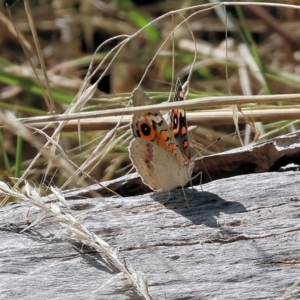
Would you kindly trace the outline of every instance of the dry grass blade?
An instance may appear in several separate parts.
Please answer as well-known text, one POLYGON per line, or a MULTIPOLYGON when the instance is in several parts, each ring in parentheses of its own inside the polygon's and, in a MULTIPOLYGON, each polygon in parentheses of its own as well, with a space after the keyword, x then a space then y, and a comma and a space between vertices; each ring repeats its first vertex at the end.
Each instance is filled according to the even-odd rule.
POLYGON ((19 37, 22 42, 22 44, 29 50, 27 51, 32 51, 32 49, 31 44, 27 41, 23 35, 24 34, 18 33, 18 35, 13 25, 9 20, 9 19, 5 17, 1 11, 0 12, 0 20, 5 26, 13 36, 18 37, 19 37))
MULTIPOLYGON (((239 124, 246 123, 246 119, 251 117, 254 121, 271 122, 276 122, 284 119, 287 120, 298 120, 300 113, 300 109, 298 105, 291 106, 269 107, 264 109, 252 108, 242 108, 242 118, 238 118, 239 124)), ((187 116, 190 125, 209 125, 213 124, 218 125, 232 124, 232 110, 228 109, 217 109, 213 110, 204 110, 192 112, 187 112, 187 116)), ((127 128, 131 120, 131 116, 123 116, 121 122, 119 117, 103 117, 91 119, 81 119, 81 127, 82 131, 87 131, 89 132, 99 130, 109 130, 114 128, 116 124, 120 121, 120 126, 124 126, 127 128)), ((77 132, 78 120, 70 120, 61 131, 68 132, 77 132)), ((27 122, 34 128, 44 128, 45 123, 35 123, 27 122)), ((52 127, 45 129, 46 133, 53 131, 52 127)))
POLYGON ((49 112, 53 113, 55 110, 54 102, 52 98, 50 86, 45 64, 42 53, 40 45, 35 26, 32 16, 32 15, 28 1, 29 0, 24 0, 25 9, 26 11, 30 26, 33 36, 35 44, 35 48, 36 48, 40 64, 41 64, 42 69, 44 78, 45 78, 46 88, 47 91, 44 96, 49 112))
MULTIPOLYGON (((0 122, 5 125, 11 132, 17 136, 21 136, 25 140, 41 152, 39 153, 45 157, 45 158, 50 159, 60 166, 62 172, 65 172, 71 177, 75 184, 79 179, 76 175, 74 175, 75 170, 71 164, 64 157, 54 156, 52 152, 45 148, 45 145, 35 137, 31 131, 25 126, 17 120, 13 114, 9 112, 5 113, 0 112, 0 122)), ((19 179, 16 186, 22 181, 19 179)), ((4 203, 6 200, 4 198, 4 203)))
MULTIPOLYGON (((270 95, 248 96, 234 96, 212 97, 207 97, 181 102, 183 103, 164 103, 157 105, 148 105, 144 106, 113 109, 110 109, 99 111, 90 112, 70 113, 68 115, 60 114, 48 116, 25 118, 18 119, 25 124, 29 123, 42 122, 49 123, 47 122, 67 121, 75 119, 93 118, 102 117, 127 115, 139 112, 146 112, 150 110, 168 110, 176 108, 203 108, 219 106, 224 106, 240 104, 255 103, 273 103, 278 101, 285 102, 299 102, 300 94, 284 94, 280 95, 270 95)), ((0 125, 4 125, 1 121, 0 119, 0 125)))
POLYGON ((292 299, 291 298, 291 294, 297 287, 298 286, 300 285, 300 277, 284 294, 281 299, 284 300, 292 299))
MULTIPOLYGON (((84 172, 88 168, 93 165, 94 169, 97 165, 97 163, 99 163, 101 159, 105 154, 108 150, 107 148, 110 148, 114 146, 114 144, 118 143, 118 141, 121 138, 115 139, 117 130, 122 119, 120 117, 117 123, 114 128, 107 133, 100 143, 93 151, 91 154, 84 162, 76 171, 76 174, 84 172)), ((63 186, 61 187, 63 188, 68 184, 69 184, 70 180, 67 180, 63 186)), ((78 183, 79 184, 87 175, 88 174, 84 174, 84 175, 78 183)), ((90 172, 93 170, 91 168, 90 172)))

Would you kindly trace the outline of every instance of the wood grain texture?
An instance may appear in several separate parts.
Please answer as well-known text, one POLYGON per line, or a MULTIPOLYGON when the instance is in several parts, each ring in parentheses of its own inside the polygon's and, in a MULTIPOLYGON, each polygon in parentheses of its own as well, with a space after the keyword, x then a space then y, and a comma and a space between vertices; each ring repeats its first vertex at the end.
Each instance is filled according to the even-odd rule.
POLYGON ((202 172, 202 182, 206 183, 212 180, 245 174, 268 172, 269 171, 278 171, 280 168, 292 163, 299 165, 300 163, 300 130, 289 134, 279 136, 259 143, 253 144, 216 154, 206 156, 201 159, 196 160, 194 168, 194 173, 202 172))
MULTIPOLYGON (((172 190, 170 201, 166 204, 161 204, 167 197, 168 193, 151 193, 140 196, 117 198, 94 199, 68 195, 69 202, 77 217, 89 230, 99 235, 113 247, 120 247, 119 256, 136 270, 141 270, 148 277, 149 291, 153 299, 280 299, 300 276, 300 233, 300 178, 298 172, 273 172, 238 176, 219 180, 202 185, 204 192, 198 187, 185 189, 190 208, 186 205, 181 189, 172 190)), ((28 212, 28 206, 24 204, 12 204, 1 209, 0 228, 0 299, 142 299, 128 288, 111 286, 101 290, 97 289, 117 272, 106 260, 103 256, 88 248, 67 240, 63 239, 61 228, 52 218, 48 217, 26 232, 20 233, 27 225, 23 216, 28 212)), ((300 299, 300 290, 298 286, 287 299, 300 299)), ((39 212, 36 208, 30 208, 29 219, 33 221, 39 212)))

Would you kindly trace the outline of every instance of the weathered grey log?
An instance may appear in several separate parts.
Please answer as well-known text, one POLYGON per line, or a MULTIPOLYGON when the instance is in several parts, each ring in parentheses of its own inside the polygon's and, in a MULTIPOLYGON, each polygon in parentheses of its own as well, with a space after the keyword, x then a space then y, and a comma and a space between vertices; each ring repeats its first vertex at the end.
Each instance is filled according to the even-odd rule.
POLYGON ((206 183, 216 179, 224 178, 238 175, 254 173, 258 173, 272 171, 276 171, 290 163, 300 164, 300 131, 298 131, 276 137, 269 140, 220 153, 203 157, 201 160, 197 160, 194 169, 194 173, 202 172, 202 182, 206 183))
MULTIPOLYGON (((290 171, 244 175, 215 181, 202 185, 204 193, 199 186, 185 189, 190 208, 186 204, 181 189, 173 190, 168 204, 161 204, 167 197, 167 193, 150 193, 142 196, 119 198, 94 199, 71 197, 69 192, 69 202, 72 208, 78 215, 78 219, 91 231, 99 235, 113 247, 120 247, 120 257, 124 259, 127 265, 146 274, 152 299, 242 299, 281 299, 300 276, 299 260, 300 254, 300 178, 298 172, 290 171)), ((61 227, 51 218, 46 218, 26 232, 20 233, 27 225, 24 217, 28 211, 28 204, 12 204, 1 209, 0 230, 0 299, 141 299, 127 289, 111 286, 99 291, 98 287, 111 278, 117 271, 106 262, 105 258, 91 249, 72 242, 60 237, 61 227)), ((300 288, 296 287, 287 299, 300 299, 300 288)), ((38 215, 38 209, 30 209, 29 220, 33 221, 38 215)))

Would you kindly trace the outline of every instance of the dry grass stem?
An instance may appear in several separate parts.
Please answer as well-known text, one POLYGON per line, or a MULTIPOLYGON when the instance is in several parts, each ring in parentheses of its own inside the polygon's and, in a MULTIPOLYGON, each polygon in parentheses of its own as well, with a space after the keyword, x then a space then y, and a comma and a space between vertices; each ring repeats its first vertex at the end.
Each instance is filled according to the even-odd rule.
POLYGON ((26 195, 13 188, 10 188, 7 184, 0 180, 0 194, 7 196, 12 196, 24 201, 38 208, 42 211, 41 215, 36 219, 34 223, 25 228, 23 231, 27 230, 45 217, 51 214, 55 219, 64 229, 62 235, 70 239, 77 241, 94 249, 105 256, 120 272, 120 274, 116 274, 126 279, 126 284, 130 284, 144 299, 150 300, 151 298, 148 291, 146 277, 140 272, 136 272, 132 267, 128 267, 122 263, 118 257, 118 253, 117 249, 112 249, 109 244, 83 226, 72 213, 67 202, 62 194, 57 188, 51 187, 50 189, 57 201, 55 204, 48 204, 44 202, 37 189, 35 189, 29 185, 29 183, 25 181, 26 195))
MULTIPOLYGON (((267 123, 275 122, 283 120, 298 120, 300 113, 300 108, 296 105, 294 106, 282 106, 260 109, 256 107, 250 108, 242 108, 243 115, 238 120, 239 124, 247 123, 244 117, 251 118, 255 121, 259 121, 267 123)), ((233 117, 232 110, 225 108, 227 109, 204 110, 193 112, 187 112, 187 116, 189 125, 197 125, 206 124, 210 125, 214 124, 217 125, 232 124, 233 117)), ((82 131, 88 131, 109 130, 114 128, 119 121, 121 126, 127 126, 123 129, 129 128, 129 124, 131 120, 131 116, 124 116, 121 121, 119 117, 110 116, 112 117, 103 117, 91 119, 80 119, 80 126, 82 131)), ((77 132, 78 126, 78 120, 70 120, 61 131, 66 132, 77 132)), ((30 124, 33 128, 42 128, 46 125, 43 123, 31 123, 29 117, 26 124, 30 124)), ((52 127, 48 127, 45 132, 53 131, 52 127)))
MULTIPOLYGON (((27 118, 18 119, 24 124, 36 122, 45 122, 45 123, 61 121, 68 121, 74 119, 95 118, 99 117, 118 116, 128 115, 139 112, 146 112, 150 110, 168 110, 176 108, 183 108, 187 109, 192 108, 202 108, 233 105, 252 103, 272 103, 280 101, 281 102, 295 103, 299 102, 300 94, 284 94, 280 95, 270 95, 248 96, 234 96, 212 97, 206 97, 194 100, 184 101, 181 103, 164 103, 157 105, 148 105, 144 106, 113 109, 109 109, 100 111, 86 112, 62 114, 27 118)), ((0 119, 0 125, 4 125, 1 121, 0 119)))

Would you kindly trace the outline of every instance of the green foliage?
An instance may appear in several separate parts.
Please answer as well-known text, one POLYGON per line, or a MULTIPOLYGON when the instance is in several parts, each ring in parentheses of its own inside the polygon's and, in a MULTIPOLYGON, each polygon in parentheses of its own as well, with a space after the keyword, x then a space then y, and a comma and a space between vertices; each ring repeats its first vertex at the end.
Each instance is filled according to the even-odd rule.
MULTIPOLYGON (((5 148, 2 132, 0 130, 0 148, 2 155, 3 160, 5 169, 7 173, 8 175, 9 173, 10 168, 8 156, 5 148)), ((2 168, 2 165, 1 166, 2 168)))
POLYGON ((134 6, 134 5, 131 0, 115 0, 119 8, 119 9, 124 10, 129 10, 133 8, 134 6))
MULTIPOLYGON (((150 20, 148 17, 139 12, 135 10, 132 10, 128 12, 128 18, 134 22, 140 29, 148 24, 149 24, 150 20)), ((144 32, 148 37, 151 42, 157 42, 161 40, 161 36, 158 30, 152 25, 148 25, 144 30, 144 32)))
MULTIPOLYGON (((38 82, 27 78, 22 77, 10 72, 5 71, 0 69, 0 82, 4 83, 8 85, 13 85, 18 86, 24 90, 36 95, 42 96, 43 95, 42 90, 38 84, 38 82)), ((72 94, 57 88, 51 88, 51 94, 55 102, 62 104, 70 104, 74 98, 74 95, 72 94)))
POLYGON ((15 166, 15 174, 14 174, 17 179, 18 177, 19 179, 21 170, 22 156, 22 147, 23 141, 22 143, 22 138, 21 136, 17 136, 17 145, 16 149, 15 166))
POLYGON ((210 80, 214 78, 214 77, 210 69, 206 67, 199 67, 201 68, 197 68, 196 71, 200 76, 202 78, 205 80, 210 80))

